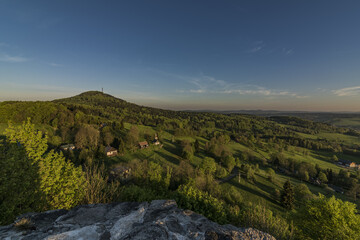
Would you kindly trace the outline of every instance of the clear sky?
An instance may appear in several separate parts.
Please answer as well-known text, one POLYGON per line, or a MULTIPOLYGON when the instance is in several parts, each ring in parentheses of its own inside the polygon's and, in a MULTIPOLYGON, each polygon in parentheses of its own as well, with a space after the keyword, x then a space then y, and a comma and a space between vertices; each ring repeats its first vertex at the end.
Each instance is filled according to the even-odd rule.
POLYGON ((285 0, 241 1, 179 0, 107 1, 53 0, 35 1, 0 0, 0 100, 49 100, 75 95, 88 90, 99 90, 103 87, 105 92, 128 101, 144 105, 173 109, 217 109, 225 110, 258 109, 327 111, 360 111, 360 1, 356 0, 285 0))

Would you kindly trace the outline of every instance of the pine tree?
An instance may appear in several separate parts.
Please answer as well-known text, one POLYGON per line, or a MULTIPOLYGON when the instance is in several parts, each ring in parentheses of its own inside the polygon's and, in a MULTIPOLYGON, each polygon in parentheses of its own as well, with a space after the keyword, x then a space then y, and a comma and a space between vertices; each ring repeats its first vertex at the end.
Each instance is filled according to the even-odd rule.
POLYGON ((118 146, 119 152, 120 154, 124 154, 126 149, 125 143, 121 137, 119 140, 119 148, 118 146))
POLYGON ((200 150, 200 144, 197 138, 194 144, 194 148, 196 153, 198 153, 200 150))
POLYGON ((284 184, 283 189, 281 196, 281 203, 283 207, 289 210, 292 210, 294 207, 294 200, 295 202, 294 193, 294 189, 292 185, 288 179, 284 184))

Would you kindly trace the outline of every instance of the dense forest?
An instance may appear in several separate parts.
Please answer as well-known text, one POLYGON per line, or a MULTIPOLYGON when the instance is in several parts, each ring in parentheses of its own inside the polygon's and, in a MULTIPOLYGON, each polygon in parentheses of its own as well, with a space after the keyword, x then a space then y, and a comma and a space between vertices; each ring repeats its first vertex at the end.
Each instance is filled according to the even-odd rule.
POLYGON ((60 208, 68 209, 80 204, 103 203, 118 201, 149 201, 155 199, 175 199, 181 208, 193 210, 221 224, 229 223, 238 226, 250 226, 267 232, 279 239, 360 239, 360 216, 358 211, 360 204, 360 133, 355 130, 289 116, 274 116, 266 117, 233 113, 226 114, 203 112, 170 111, 136 105, 100 92, 90 91, 73 97, 45 102, 0 102, 0 224, 9 224, 20 214, 31 211, 41 211, 60 208))

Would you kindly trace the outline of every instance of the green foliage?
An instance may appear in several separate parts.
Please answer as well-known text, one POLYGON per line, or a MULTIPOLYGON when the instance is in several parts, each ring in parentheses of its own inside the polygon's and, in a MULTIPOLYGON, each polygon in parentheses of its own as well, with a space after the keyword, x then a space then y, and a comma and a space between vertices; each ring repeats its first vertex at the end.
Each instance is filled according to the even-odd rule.
POLYGON ((127 138, 127 144, 131 146, 132 147, 138 144, 139 138, 139 131, 137 127, 136 126, 132 126, 128 132, 127 135, 126 140, 127 138))
POLYGON ((145 186, 131 185, 123 188, 121 192, 120 199, 123 201, 141 202, 146 201, 150 201, 161 198, 162 196, 158 194, 159 193, 155 190, 151 188, 145 186))
POLYGON ((291 239, 294 237, 294 233, 293 229, 292 224, 290 224, 284 219, 278 216, 274 216, 271 210, 267 209, 263 206, 257 205, 252 205, 252 204, 246 208, 242 213, 241 218, 241 223, 243 226, 256 228, 261 230, 270 234, 278 239, 291 239))
POLYGON ((71 162, 67 162, 61 153, 55 153, 52 149, 48 154, 46 154, 42 160, 43 161, 39 161, 39 171, 41 178, 41 182, 40 187, 41 191, 45 193, 46 197, 47 203, 50 209, 68 209, 75 206, 80 203, 83 199, 84 195, 84 191, 83 187, 85 183, 85 179, 81 167, 75 167, 71 162))
POLYGON ((105 169, 104 165, 98 166, 93 164, 89 166, 89 164, 85 166, 85 178, 84 197, 83 202, 84 204, 107 203, 117 200, 117 194, 119 187, 119 183, 115 181, 108 185, 108 177, 105 173, 105 169))
POLYGON ((80 127, 75 136, 75 143, 78 148, 86 148, 91 150, 95 150, 95 149, 98 145, 100 137, 100 132, 91 126, 87 126, 80 127))
POLYGON ((229 155, 230 156, 226 156, 224 162, 224 164, 228 171, 231 172, 235 165, 236 165, 235 158, 233 156, 229 155))
POLYGON ((148 169, 148 176, 149 180, 155 184, 157 184, 161 183, 162 179, 162 175, 163 171, 161 166, 158 164, 153 162, 149 162, 148 169))
POLYGON ((215 173, 216 169, 216 164, 214 159, 209 157, 205 157, 202 161, 200 165, 200 170, 204 172, 206 174, 213 175, 215 173))
POLYGON ((182 148, 182 153, 181 155, 184 159, 191 160, 193 156, 194 153, 192 152, 194 151, 192 145, 188 140, 183 140, 185 141, 181 141, 181 145, 183 149, 182 148))
POLYGON ((326 174, 324 172, 320 172, 318 176, 318 178, 321 182, 322 183, 327 183, 328 181, 326 174))
POLYGON ((299 211, 296 217, 298 224, 301 228, 304 238, 317 239, 340 239, 344 240, 346 239, 350 240, 359 239, 360 233, 360 215, 359 215, 355 204, 337 199, 333 196, 331 198, 327 198, 319 193, 319 197, 311 200, 299 211))
POLYGON ((229 188, 223 189, 222 195, 224 199, 228 204, 233 205, 241 205, 243 202, 243 197, 239 192, 234 186, 232 186, 229 188))
POLYGON ((9 121, 9 127, 5 130, 5 134, 8 140, 12 143, 17 143, 23 145, 26 151, 26 153, 29 158, 34 163, 38 162, 46 151, 48 147, 47 142, 47 135, 43 136, 43 132, 35 130, 35 126, 30 122, 30 118, 28 118, 26 123, 25 121, 21 126, 15 126, 9 121))
POLYGON ((282 193, 281 194, 281 202, 282 206, 288 210, 292 210, 294 207, 295 198, 294 197, 294 190, 292 185, 288 179, 284 184, 282 193))
POLYGON ((194 145, 195 152, 198 153, 200 150, 200 143, 198 139, 196 139, 194 145))
POLYGON ((241 166, 241 168, 244 172, 245 174, 245 178, 249 181, 253 182, 256 181, 255 175, 255 171, 252 166, 248 164, 245 164, 241 166))
POLYGON ((198 213, 202 214, 208 218, 221 224, 227 223, 226 206, 224 203, 220 201, 216 198, 205 192, 203 192, 196 188, 190 185, 181 185, 177 190, 175 196, 176 201, 180 207, 186 209, 190 209, 198 213))
POLYGON ((9 224, 17 216, 23 213, 33 211, 39 211, 43 210, 44 201, 44 197, 41 191, 39 191, 40 179, 38 172, 38 166, 31 161, 28 157, 24 148, 14 143, 1 142, 0 139, 0 225, 9 224))
POLYGON ((267 176, 269 180, 269 181, 273 182, 274 181, 274 177, 276 173, 275 172, 272 168, 269 168, 265 171, 267 172, 267 176))
MULTIPOLYGON (((21 126, 15 127, 10 124, 5 133, 7 138, 13 143, 17 143, 25 148, 25 152, 29 161, 25 166, 34 165, 37 171, 38 180, 31 178, 24 180, 22 184, 25 185, 29 185, 34 184, 35 187, 38 181, 38 188, 34 192, 41 192, 45 197, 46 202, 43 206, 47 209, 64 208, 68 209, 76 205, 82 201, 83 195, 83 191, 82 187, 85 181, 83 173, 80 167, 75 167, 71 162, 67 162, 62 154, 55 153, 52 149, 49 153, 45 153, 47 148, 46 135, 44 138, 41 132, 35 130, 35 127, 28 121, 21 126)), ((24 161, 22 158, 16 160, 24 161)), ((12 178, 15 173, 9 176, 12 178)))
POLYGON ((125 142, 121 139, 119 139, 119 142, 118 151, 120 154, 124 154, 126 149, 125 142))
POLYGON ((303 203, 313 198, 313 195, 309 189, 306 184, 302 183, 295 186, 294 191, 295 195, 295 199, 300 202, 303 203))
MULTIPOLYGON (((327 189, 309 184, 316 178, 325 182, 325 176, 328 182, 346 190, 345 200, 349 196, 355 200, 359 195, 359 175, 352 171, 341 171, 337 174, 340 168, 330 161, 336 151, 339 158, 357 162, 360 155, 356 144, 360 144, 357 132, 291 117, 268 118, 238 114, 226 114, 171 111, 138 106, 102 93, 93 91, 81 94, 75 97, 48 102, 0 102, 0 130, 4 129, 5 123, 10 119, 16 124, 31 117, 37 128, 47 132, 47 136, 36 130, 28 120, 26 127, 12 127, 8 129, 8 137, 13 143, 4 145, 5 160, 1 162, 0 204, 8 204, 1 209, 9 209, 9 212, 0 212, 2 218, 43 207, 53 205, 67 207, 79 201, 81 193, 86 195, 80 203, 108 202, 112 199, 117 199, 117 190, 106 183, 106 174, 100 170, 86 169, 86 179, 83 185, 84 191, 68 191, 66 186, 57 186, 66 184, 73 189, 81 187, 75 179, 83 181, 79 170, 68 164, 61 155, 47 150, 46 136, 51 150, 65 143, 74 143, 82 149, 71 152, 71 161, 77 163, 104 161, 106 166, 125 162, 131 165, 132 185, 128 184, 122 188, 122 200, 131 201, 140 201, 171 197, 171 191, 190 182, 195 190, 212 197, 224 205, 225 219, 235 225, 246 220, 239 217, 242 212, 253 225, 280 238, 289 238, 289 233, 283 234, 282 228, 287 226, 266 210, 254 206, 244 209, 245 201, 261 201, 269 205, 272 210, 284 214, 277 201, 281 199, 278 186, 288 174, 296 185, 294 190, 298 208, 313 197, 306 185, 300 184, 296 178, 307 181, 311 190, 326 193, 327 189), (214 174, 218 177, 225 177, 234 165, 232 156, 236 157, 237 167, 243 164, 240 173, 247 181, 230 180, 235 189, 223 189, 227 183, 219 185, 214 179, 214 174), (145 139, 151 141, 155 132, 161 134, 161 146, 138 151, 137 142, 145 139), (110 159, 103 156, 104 144, 119 148, 120 155, 110 159), (270 170, 266 175, 260 170, 270 162, 280 175, 270 170), (64 175, 68 180, 57 180, 57 172, 64 175), (55 164, 41 163, 46 159, 55 164), (204 144, 204 151, 201 151, 200 142, 204 144), (249 199, 246 195, 254 195, 254 199, 249 199), (49 183, 40 182, 45 177, 49 183), (279 192, 279 197, 274 197, 274 192, 279 192), (16 180, 7 180, 16 175, 16 180), (256 166, 262 161, 261 169, 256 166), (41 189, 46 187, 47 195, 41 189), (10 184, 3 184, 6 179, 10 184), (45 200, 52 203, 45 204, 45 200)), ((202 201, 190 193, 184 200, 200 209, 202 201)), ((224 219, 216 215, 215 219, 224 219)))

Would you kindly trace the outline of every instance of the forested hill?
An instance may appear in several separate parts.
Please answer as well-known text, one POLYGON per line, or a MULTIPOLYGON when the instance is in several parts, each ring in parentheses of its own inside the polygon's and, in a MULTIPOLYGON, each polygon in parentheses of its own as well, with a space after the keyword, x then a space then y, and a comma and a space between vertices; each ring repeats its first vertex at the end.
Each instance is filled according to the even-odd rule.
POLYGON ((94 106, 111 107, 126 108, 139 107, 138 105, 130 103, 124 100, 117 98, 114 97, 108 94, 97 91, 88 91, 72 97, 54 100, 53 102, 58 103, 72 104, 85 105, 94 106))
MULTIPOLYGON (((9 101, 0 103, 0 123, 6 124, 10 121, 17 123, 21 123, 31 117, 31 122, 40 125, 52 126, 52 129, 47 129, 51 140, 52 135, 57 135, 56 131, 66 128, 69 130, 74 131, 73 136, 79 127, 84 124, 88 124, 100 126, 101 124, 114 126, 126 123, 155 127, 161 129, 172 131, 178 135, 190 136, 195 134, 204 135, 204 131, 211 135, 209 130, 213 128, 222 131, 228 131, 233 139, 238 139, 242 137, 249 138, 261 138, 268 139, 273 137, 284 138, 301 138, 298 133, 313 134, 323 131, 358 136, 358 132, 344 128, 335 127, 328 124, 315 122, 294 117, 263 117, 251 115, 239 114, 201 113, 165 110, 137 105, 98 91, 88 91, 80 94, 76 96, 52 101, 9 101)), ((62 137, 64 142, 66 138, 71 141, 71 137, 67 138, 62 137)))
POLYGON ((171 111, 163 110, 147 107, 137 105, 98 91, 88 91, 80 94, 76 96, 52 101, 8 101, 0 103, 0 122, 6 122, 10 120, 16 122, 20 122, 24 121, 31 116, 32 122, 41 124, 60 125, 73 125, 75 120, 79 123, 97 123, 111 119, 114 120, 119 120, 119 116, 123 118, 136 115, 151 114, 158 116, 173 115, 171 111))

